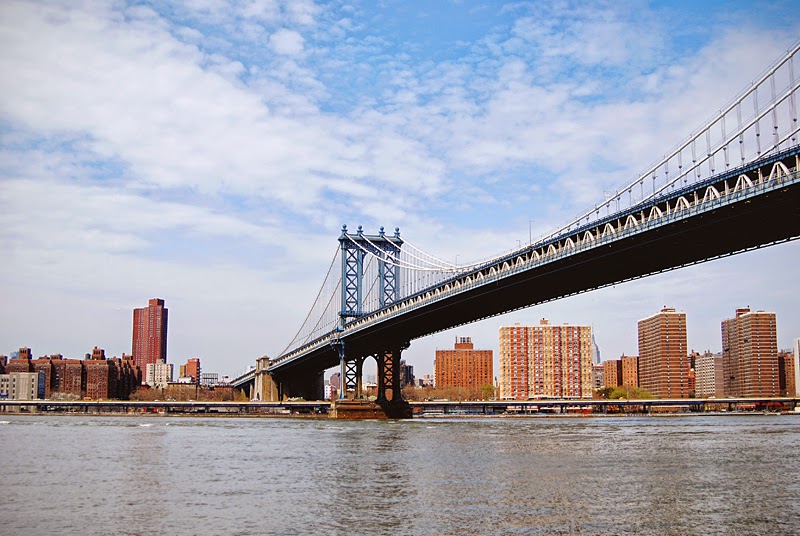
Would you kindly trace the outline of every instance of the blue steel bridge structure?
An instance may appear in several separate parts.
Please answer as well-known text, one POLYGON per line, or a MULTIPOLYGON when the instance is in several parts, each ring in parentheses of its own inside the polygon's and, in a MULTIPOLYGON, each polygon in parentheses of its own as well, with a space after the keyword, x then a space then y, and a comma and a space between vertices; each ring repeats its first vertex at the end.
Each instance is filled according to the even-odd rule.
MULTIPOLYGON (((281 354, 269 360, 266 370, 275 386, 273 398, 322 399, 323 371, 339 366, 343 383, 340 396, 360 396, 363 361, 371 357, 377 361, 379 404, 401 403, 399 364, 402 352, 414 339, 497 315, 611 285, 800 238, 800 153, 797 92, 800 83, 798 43, 703 125, 629 183, 545 237, 493 258, 468 265, 456 265, 419 250, 398 231, 366 234, 360 226, 354 233, 343 227, 339 239, 339 247, 317 297, 300 329, 281 354)), ((253 381, 253 371, 234 380, 237 386, 253 381)), ((719 281, 720 288, 731 282, 719 281)))

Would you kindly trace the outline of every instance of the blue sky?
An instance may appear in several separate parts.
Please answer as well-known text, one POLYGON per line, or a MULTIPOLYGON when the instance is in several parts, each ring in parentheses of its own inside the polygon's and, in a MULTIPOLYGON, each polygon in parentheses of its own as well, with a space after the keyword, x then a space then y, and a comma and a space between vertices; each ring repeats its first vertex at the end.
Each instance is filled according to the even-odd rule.
MULTIPOLYGON (((183 2, 27 2, 6 0, 0 6, 0 285, 6 306, 0 314, 0 354, 28 345, 37 356, 58 352, 77 358, 98 344, 111 356, 130 351, 132 311, 152 297, 164 298, 170 310, 169 360, 177 364, 199 356, 206 370, 232 374, 252 364, 257 356, 279 353, 305 317, 336 248, 340 225, 395 228, 423 250, 463 262, 494 255, 558 227, 636 175, 723 106, 799 38, 800 15, 794 2, 352 2, 187 0, 183 2)), ((451 347, 454 336, 471 336, 478 346, 496 350, 499 325, 540 320, 592 324, 604 358, 636 353, 636 321, 668 305, 687 312, 690 348, 719 351, 719 323, 743 305, 778 312, 779 344, 787 348, 800 333, 800 314, 793 307, 798 286, 792 271, 800 256, 798 244, 788 244, 567 299, 415 341, 405 355, 419 373, 432 372, 434 349, 451 347)))

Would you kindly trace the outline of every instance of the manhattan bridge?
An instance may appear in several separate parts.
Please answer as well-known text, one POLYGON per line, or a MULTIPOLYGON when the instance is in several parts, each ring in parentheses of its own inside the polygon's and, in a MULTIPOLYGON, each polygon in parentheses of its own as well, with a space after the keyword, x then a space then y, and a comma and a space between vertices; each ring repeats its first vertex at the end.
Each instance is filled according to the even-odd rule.
POLYGON ((360 226, 353 232, 344 225, 338 238, 339 246, 321 287, 300 328, 281 354, 234 381, 237 387, 253 381, 258 372, 269 379, 261 400, 277 401, 291 397, 321 400, 324 370, 339 366, 342 380, 341 397, 362 395, 362 366, 367 358, 376 359, 378 375, 378 404, 388 408, 402 405, 399 371, 401 353, 414 339, 500 314, 614 284, 791 240, 800 237, 800 155, 798 101, 800 43, 796 45, 704 124, 655 163, 604 200, 542 238, 499 256, 472 264, 458 265, 420 250, 396 230, 367 233, 360 226))

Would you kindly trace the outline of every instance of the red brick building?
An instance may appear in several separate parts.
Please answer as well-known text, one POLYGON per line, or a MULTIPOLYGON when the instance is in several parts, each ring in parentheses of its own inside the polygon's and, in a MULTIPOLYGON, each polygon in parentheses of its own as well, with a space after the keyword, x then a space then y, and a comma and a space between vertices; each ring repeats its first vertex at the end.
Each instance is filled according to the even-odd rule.
POLYGON ((603 362, 604 379, 605 387, 617 387, 622 385, 622 364, 621 360, 608 360, 603 362))
POLYGON ((529 377, 529 340, 527 327, 516 324, 514 326, 500 327, 499 333, 500 385, 500 398, 523 400, 528 399, 529 389, 528 381, 529 377))
POLYGON ((690 394, 689 365, 687 344, 686 315, 682 312, 678 312, 673 308, 664 308, 659 313, 638 321, 639 368, 639 386, 659 398, 688 398, 690 394))
POLYGON ((726 385, 726 395, 737 397, 767 397, 781 395, 778 356, 776 317, 775 313, 760 311, 753 312, 748 308, 736 309, 736 317, 722 320, 723 367, 726 385))
POLYGON ((50 398, 52 384, 55 374, 54 368, 50 359, 46 358, 41 358, 31 361, 35 372, 39 372, 41 374, 40 379, 44 381, 44 398, 50 398))
POLYGON ((86 371, 81 360, 60 358, 56 359, 50 359, 53 365, 55 378, 51 385, 51 391, 75 396, 81 398, 85 395, 86 375, 86 371))
POLYGON ((796 374, 794 356, 793 352, 778 352, 779 367, 780 387, 782 397, 783 396, 792 397, 797 397, 796 388, 796 374))
POLYGON ((486 385, 493 385, 493 350, 475 350, 470 337, 458 337, 452 350, 436 350, 434 366, 435 370, 435 382, 437 388, 457 387, 462 388, 474 388, 479 389, 486 385))
POLYGON ((507 399, 524 399, 542 397, 592 398, 593 390, 593 372, 592 357, 594 352, 591 326, 567 325, 551 325, 547 319, 542 319, 537 326, 522 327, 518 325, 500 328, 500 397, 507 399))
POLYGON ((200 383, 200 375, 201 371, 200 360, 199 358, 190 358, 185 365, 181 365, 179 369, 179 377, 191 377, 194 379, 194 383, 200 383))
POLYGON ((10 359, 7 364, 5 368, 6 368, 7 373, 20 372, 32 372, 34 371, 31 359, 29 358, 18 358, 16 359, 10 359))
POLYGON ((16 371, 23 372, 41 372, 44 383, 44 398, 50 398, 60 395, 70 395, 76 398, 88 397, 92 398, 127 399, 130 395, 141 383, 141 372, 134 367, 132 357, 123 355, 123 359, 116 358, 106 359, 104 349, 95 347, 87 360, 66 359, 60 354, 55 354, 49 357, 42 357, 35 360, 13 360, 16 371))
POLYGON ((621 358, 622 372, 622 385, 629 387, 639 387, 639 356, 627 356, 623 355, 621 358))
POLYGON ((140 370, 145 371, 147 364, 155 364, 160 360, 167 361, 167 331, 168 309, 164 307, 165 302, 160 298, 150 299, 147 308, 134 308, 133 319, 132 352, 134 363, 140 370))
POLYGON ((92 399, 98 399, 117 398, 117 378, 118 376, 116 364, 112 361, 104 359, 100 360, 91 359, 84 362, 86 369, 86 392, 85 396, 92 399))

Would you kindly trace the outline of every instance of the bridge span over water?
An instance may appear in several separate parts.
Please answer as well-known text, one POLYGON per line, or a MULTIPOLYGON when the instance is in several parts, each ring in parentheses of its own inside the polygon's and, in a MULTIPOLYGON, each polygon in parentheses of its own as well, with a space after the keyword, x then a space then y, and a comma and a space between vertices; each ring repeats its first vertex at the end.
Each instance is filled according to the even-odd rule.
POLYGON ((360 392, 363 361, 372 356, 378 364, 378 403, 400 403, 399 363, 402 352, 414 339, 500 314, 614 284, 795 239, 800 237, 800 153, 797 93, 800 83, 794 73, 799 44, 710 120, 642 174, 568 224, 540 240, 482 262, 458 266, 421 251, 396 232, 368 235, 360 228, 353 234, 344 227, 339 237, 340 246, 318 296, 300 330, 279 357, 260 360, 257 370, 236 380, 241 384, 260 376, 267 382, 257 395, 276 400, 294 396, 312 400, 322 398, 322 372, 339 365, 343 382, 342 395, 360 392))

